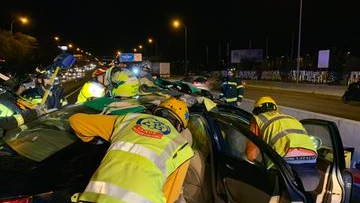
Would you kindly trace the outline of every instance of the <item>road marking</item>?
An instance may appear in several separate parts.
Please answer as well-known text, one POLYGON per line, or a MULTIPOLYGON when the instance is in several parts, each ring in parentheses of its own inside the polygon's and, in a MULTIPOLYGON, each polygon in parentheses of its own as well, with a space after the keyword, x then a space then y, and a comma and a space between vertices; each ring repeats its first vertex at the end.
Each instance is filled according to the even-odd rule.
POLYGON ((81 85, 80 87, 75 90, 67 95, 65 96, 65 100, 66 99, 72 95, 76 92, 80 90, 82 87, 81 85))

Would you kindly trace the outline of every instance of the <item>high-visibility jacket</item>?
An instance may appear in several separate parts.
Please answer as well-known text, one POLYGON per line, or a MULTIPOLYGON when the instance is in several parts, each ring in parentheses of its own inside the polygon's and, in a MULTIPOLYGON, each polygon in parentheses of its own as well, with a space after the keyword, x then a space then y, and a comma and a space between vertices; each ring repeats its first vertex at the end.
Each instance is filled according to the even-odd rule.
POLYGON ((0 129, 3 130, 9 130, 15 128, 20 125, 27 122, 35 119, 40 115, 38 111, 30 109, 22 111, 16 105, 9 102, 4 101, 0 101, 0 129))
POLYGON ((303 126, 298 120, 288 115, 282 114, 276 111, 271 111, 260 114, 254 117, 257 123, 261 133, 262 139, 272 147, 280 156, 285 158, 288 157, 288 162, 296 164, 303 163, 312 163, 316 162, 316 147, 314 142, 313 142, 303 126), (290 151, 291 153, 291 157, 288 156, 290 151))
POLYGON ((77 98, 76 104, 77 103, 82 103, 87 101, 92 98, 99 98, 105 96, 105 88, 101 83, 94 81, 87 81, 82 87, 77 98))
POLYGON ((162 203, 166 201, 163 194, 163 185, 167 177, 186 161, 192 157, 194 153, 191 148, 169 121, 163 118, 146 114, 132 113, 117 118, 113 132, 110 138, 111 145, 108 150, 99 167, 92 177, 84 192, 80 197, 80 201, 121 203, 126 202, 136 203, 139 202, 156 202, 162 203))
POLYGON ((242 102, 243 96, 244 94, 243 87, 242 83, 240 79, 235 77, 225 77, 221 85, 221 87, 220 98, 224 100, 226 103, 241 102, 242 102))
POLYGON ((24 123, 24 120, 21 114, 14 113, 16 112, 14 111, 3 104, 0 103, 0 117, 12 117, 16 119, 17 123, 17 125, 20 125, 24 123))
POLYGON ((163 90, 153 82, 156 81, 152 79, 150 74, 145 76, 140 78, 139 81, 140 84, 139 89, 139 94, 141 95, 145 95, 155 93, 157 93, 163 90))

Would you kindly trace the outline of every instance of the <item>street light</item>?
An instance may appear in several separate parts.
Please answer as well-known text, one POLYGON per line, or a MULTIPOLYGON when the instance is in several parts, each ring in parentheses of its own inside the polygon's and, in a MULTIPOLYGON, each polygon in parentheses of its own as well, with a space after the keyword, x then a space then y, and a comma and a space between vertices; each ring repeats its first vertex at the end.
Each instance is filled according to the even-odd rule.
POLYGON ((178 27, 183 26, 184 30, 185 40, 185 65, 184 63, 185 67, 185 76, 187 73, 187 28, 184 23, 182 23, 178 20, 174 20, 173 22, 173 26, 176 28, 180 28, 178 27))
POLYGON ((142 46, 140 43, 139 48, 139 49, 143 50, 144 56, 146 59, 146 45, 142 46))
POLYGON ((302 2, 304 1, 300 0, 300 5, 299 20, 298 37, 298 42, 297 59, 297 72, 296 83, 300 82, 299 81, 299 77, 300 61, 300 53, 301 37, 301 33, 302 17, 302 2))
POLYGON ((135 48, 132 50, 135 52, 137 52, 137 49, 135 48))
POLYGON ((54 37, 55 41, 59 41, 61 39, 57 36, 54 37))
POLYGON ((78 51, 80 51, 80 48, 75 49, 78 51))
POLYGON ((121 51, 117 51, 117 55, 121 55, 121 51))
MULTIPOLYGON (((157 58, 157 52, 158 54, 157 50, 158 48, 157 44, 157 40, 155 40, 155 55, 157 58)), ((154 41, 152 38, 149 38, 148 41, 151 45, 154 41)))
POLYGON ((74 46, 71 44, 69 44, 68 47, 71 48, 74 46))
POLYGON ((28 19, 25 17, 21 17, 17 19, 15 19, 11 22, 11 26, 10 33, 13 34, 13 23, 16 21, 18 21, 22 23, 23 24, 27 24, 28 23, 28 19))

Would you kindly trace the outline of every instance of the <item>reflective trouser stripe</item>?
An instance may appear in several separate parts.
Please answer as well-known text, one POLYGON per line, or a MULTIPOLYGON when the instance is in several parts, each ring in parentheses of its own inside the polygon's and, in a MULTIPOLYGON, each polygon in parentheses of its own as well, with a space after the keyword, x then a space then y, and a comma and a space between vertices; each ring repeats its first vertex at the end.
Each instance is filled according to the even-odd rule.
POLYGON ((237 98, 226 98, 225 101, 228 102, 236 102, 237 100, 237 98))
POLYGON ((261 114, 257 116, 261 119, 260 120, 265 124, 261 127, 260 131, 263 132, 266 130, 269 125, 275 121, 286 118, 288 118, 292 119, 292 117, 286 115, 282 115, 275 117, 271 119, 270 120, 265 117, 265 116, 261 114))
POLYGON ((121 150, 126 152, 135 154, 146 158, 153 162, 162 172, 164 175, 164 177, 167 177, 166 166, 166 159, 164 159, 159 155, 147 148, 141 145, 127 142, 119 141, 121 142, 116 142, 112 144, 111 143, 110 150, 121 150))
POLYGON ((238 95, 239 98, 243 98, 243 95, 238 95))
POLYGON ((239 85, 238 84, 237 89, 243 88, 243 85, 239 85))
POLYGON ((236 86, 239 85, 235 82, 224 82, 223 85, 232 85, 236 86))
POLYGON ((290 134, 295 133, 299 135, 301 135, 308 136, 306 132, 307 131, 305 131, 301 129, 288 129, 283 131, 282 131, 278 133, 274 136, 271 139, 269 143, 271 147, 272 146, 277 142, 277 141, 285 136, 289 135, 290 134))
POLYGON ((150 201, 144 197, 139 194, 129 190, 122 188, 119 186, 113 184, 100 181, 90 181, 85 190, 85 194, 87 192, 91 192, 93 193, 109 195, 109 196, 113 197, 122 201, 134 203, 148 203, 152 202, 150 201))

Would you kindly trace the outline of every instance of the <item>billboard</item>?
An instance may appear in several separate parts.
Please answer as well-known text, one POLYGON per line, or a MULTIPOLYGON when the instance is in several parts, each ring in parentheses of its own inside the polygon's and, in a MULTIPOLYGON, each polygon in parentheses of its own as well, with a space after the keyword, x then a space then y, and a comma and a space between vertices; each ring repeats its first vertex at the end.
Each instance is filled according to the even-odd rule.
POLYGON ((132 53, 121 53, 119 58, 120 60, 120 62, 133 62, 134 60, 134 54, 132 53))
POLYGON ((135 62, 139 62, 142 61, 142 54, 140 53, 135 53, 134 56, 134 60, 135 62))
POLYGON ((120 62, 141 62, 142 60, 142 54, 140 53, 121 53, 119 58, 120 60, 120 62))
POLYGON ((243 61, 244 60, 249 60, 257 62, 261 62, 263 59, 263 49, 243 49, 241 50, 231 50, 231 63, 239 63, 243 61))
POLYGON ((327 68, 329 67, 330 51, 331 50, 321 50, 319 51, 318 60, 318 68, 327 68))

